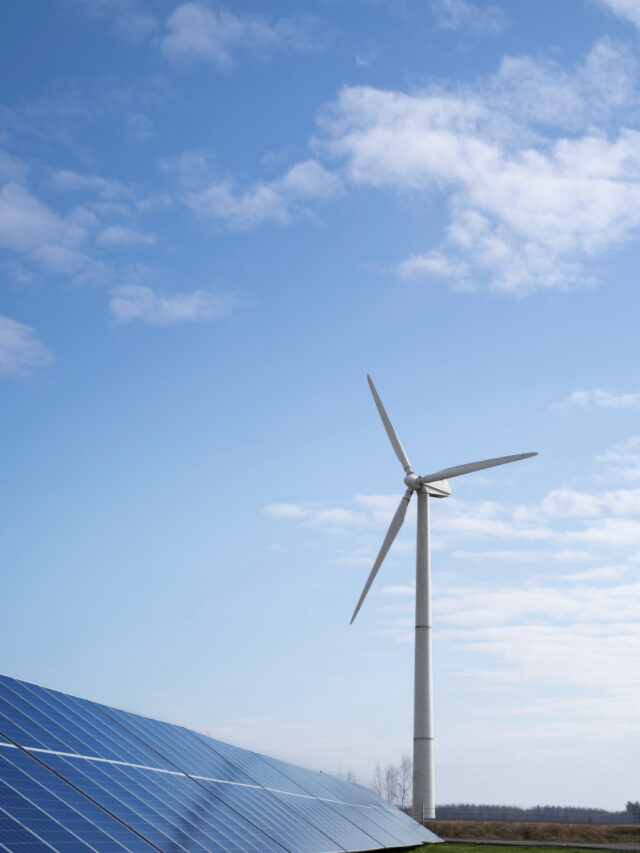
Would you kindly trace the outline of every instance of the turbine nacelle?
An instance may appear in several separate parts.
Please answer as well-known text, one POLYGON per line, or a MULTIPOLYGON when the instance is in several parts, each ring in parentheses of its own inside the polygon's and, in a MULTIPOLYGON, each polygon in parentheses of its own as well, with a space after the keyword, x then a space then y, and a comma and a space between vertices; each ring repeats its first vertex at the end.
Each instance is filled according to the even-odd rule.
POLYGON ((451 495, 451 488, 447 480, 443 478, 443 480, 434 481, 427 484, 423 484, 423 487, 427 489, 430 497, 441 498, 447 497, 451 495))

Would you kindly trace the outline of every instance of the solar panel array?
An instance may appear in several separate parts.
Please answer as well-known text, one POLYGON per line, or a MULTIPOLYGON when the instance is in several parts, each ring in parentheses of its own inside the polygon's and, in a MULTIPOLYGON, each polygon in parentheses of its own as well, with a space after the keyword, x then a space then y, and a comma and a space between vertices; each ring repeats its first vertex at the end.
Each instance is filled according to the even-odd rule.
POLYGON ((160 722, 0 675, 0 851, 47 851, 108 853, 162 851, 229 851, 233 853, 322 853, 404 847, 440 839, 362 786, 233 746, 176 725, 160 722))

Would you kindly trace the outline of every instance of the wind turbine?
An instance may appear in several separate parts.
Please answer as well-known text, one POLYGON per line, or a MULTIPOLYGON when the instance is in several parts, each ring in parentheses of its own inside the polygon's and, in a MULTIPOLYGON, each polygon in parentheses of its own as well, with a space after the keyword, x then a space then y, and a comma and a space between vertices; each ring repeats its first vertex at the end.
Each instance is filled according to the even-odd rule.
POLYGON ((368 382, 385 429, 395 452, 405 472, 404 482, 407 489, 399 504, 354 611, 350 625, 354 621, 375 578, 393 542, 402 526, 411 497, 414 492, 418 494, 417 514, 416 603, 415 644, 413 770, 413 794, 412 807, 413 817, 420 822, 435 818, 432 657, 429 526, 429 497, 443 498, 451 495, 451 490, 447 479, 480 470, 517 461, 537 455, 533 452, 495 458, 459 465, 421 476, 416 475, 392 425, 371 378, 367 375, 368 382))

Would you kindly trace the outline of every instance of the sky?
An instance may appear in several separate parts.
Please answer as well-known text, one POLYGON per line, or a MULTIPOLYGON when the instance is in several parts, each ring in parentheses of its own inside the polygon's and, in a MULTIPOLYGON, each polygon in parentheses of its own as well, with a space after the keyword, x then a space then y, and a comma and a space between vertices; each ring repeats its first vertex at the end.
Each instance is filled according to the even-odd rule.
POLYGON ((346 0, 215 3, 204 0, 31 0, 4 4, 0 13, 0 422, 2 438, 0 671, 8 675, 208 732, 224 740, 329 772, 350 769, 367 784, 377 763, 397 763, 412 745, 415 514, 413 507, 353 627, 348 621, 405 486, 365 381, 370 372, 416 471, 424 473, 477 459, 537 450, 535 459, 451 480, 452 497, 432 502, 436 803, 561 804, 619 809, 640 794, 640 339, 640 8, 635 0, 525 0, 515 3, 460 0, 346 0))

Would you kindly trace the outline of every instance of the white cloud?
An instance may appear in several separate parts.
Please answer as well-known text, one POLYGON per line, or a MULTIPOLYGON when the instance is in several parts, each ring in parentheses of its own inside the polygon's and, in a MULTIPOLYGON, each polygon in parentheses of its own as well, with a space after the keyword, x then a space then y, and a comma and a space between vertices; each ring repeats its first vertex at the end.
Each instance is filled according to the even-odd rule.
POLYGON ((566 574, 560 577, 566 580, 575 581, 588 581, 601 579, 604 580, 616 580, 621 578, 629 569, 623 565, 617 565, 615 566, 607 566, 590 569, 582 572, 572 573, 566 574))
POLYGON ((640 599, 634 596, 640 588, 639 582, 609 587, 598 586, 508 586, 493 588, 478 585, 453 588, 439 594, 434 602, 434 609, 440 620, 448 625, 458 625, 473 630, 499 625, 520 625, 533 622, 540 624, 571 622, 596 623, 609 623, 630 622, 636 620, 640 611, 640 599))
MULTIPOLYGON (((279 503, 267 505, 263 510, 266 514, 278 519, 288 518, 302 520, 306 526, 324 527, 328 529, 348 529, 349 527, 364 528, 388 524, 398 504, 400 497, 391 495, 355 495, 353 498, 354 508, 346 507, 327 506, 319 502, 289 503, 279 503)), ((360 562, 366 554, 359 550, 351 549, 348 554, 341 554, 340 562, 360 562)))
POLYGON ((604 453, 597 457, 598 462, 604 467, 608 475, 618 477, 628 482, 634 482, 640 480, 640 436, 633 436, 627 440, 617 443, 606 449, 604 453))
POLYGON ((400 277, 411 278, 426 275, 431 275, 455 280, 459 289, 466 289, 470 286, 469 277, 470 270, 468 264, 446 255, 439 251, 433 251, 425 254, 412 255, 396 265, 395 270, 400 277))
POLYGON ((415 593, 415 586, 401 585, 393 585, 387 586, 379 590, 378 594, 387 597, 394 597, 413 596, 415 593))
POLYGON ((26 164, 0 148, 0 183, 15 181, 22 181, 26 178, 28 170, 26 164))
POLYGON ((288 518, 304 518, 308 517, 308 510, 303 506, 297 504, 287 503, 275 503, 266 506, 263 511, 271 517, 279 519, 288 518))
POLYGON ((96 240, 102 244, 126 246, 139 244, 146 245, 152 245, 156 240, 156 236, 153 234, 142 232, 129 227, 117 225, 105 227, 98 235, 96 240))
POLYGON ((439 249, 416 253, 398 265, 398 273, 448 276, 456 282, 466 269, 472 270, 475 282, 487 281, 493 289, 519 294, 542 288, 566 288, 593 282, 593 260, 632 237, 640 227, 640 132, 619 125, 618 120, 635 96, 636 63, 626 51, 605 40, 595 46, 583 64, 571 74, 559 73, 553 64, 517 59, 504 62, 498 74, 482 85, 449 91, 438 89, 409 93, 363 87, 346 87, 320 119, 323 136, 316 141, 316 148, 340 160, 350 184, 410 193, 415 200, 441 193, 449 198, 450 220, 445 242, 439 249), (571 129, 571 135, 558 135, 558 129, 571 129))
MULTIPOLYGON (((585 739, 603 744, 618 743, 634 730, 640 698, 640 685, 628 676, 637 669, 640 646, 640 488, 602 489, 591 481, 589 490, 555 488, 531 505, 511 505, 488 500, 472 502, 451 498, 433 503, 432 530, 441 547, 433 562, 445 570, 435 574, 433 586, 434 642, 440 650, 438 667, 453 669, 463 690, 470 689, 478 699, 474 712, 488 738, 499 744, 507 730, 514 744, 535 744, 529 751, 563 749, 570 759, 567 737, 574 738, 580 751, 585 739), (457 576, 451 574, 450 557, 496 562, 495 573, 456 564, 457 576), (459 550, 468 541, 474 550, 459 550)), ((340 562, 362 567, 356 581, 356 569, 345 569, 355 595, 365 579, 400 496, 359 495, 340 508, 343 526, 323 522, 322 505, 307 503, 290 505, 272 517, 287 517, 302 529, 320 524, 334 535, 326 547, 340 555, 340 562)), ((399 536, 373 589, 367 617, 378 637, 410 644, 414 634, 414 541, 399 536), (393 575, 401 562, 403 573, 393 575)), ((450 765, 457 744, 474 742, 466 721, 445 722, 440 743, 450 765)), ((627 466, 630 456, 640 458, 640 436, 607 451, 607 464, 627 466)), ((411 526, 413 513, 408 513, 407 526, 411 526)))
MULTIPOLYGON (((630 560, 640 547, 640 488, 612 490, 597 489, 592 492, 564 489, 551 490, 538 504, 509 506, 493 501, 468 501, 452 498, 439 503, 434 511, 433 549, 450 550, 454 558, 468 560, 486 560, 543 566, 551 562, 558 565, 607 559, 607 555, 621 555, 630 560), (507 548, 460 548, 463 541, 478 543, 489 542, 512 544, 507 548), (532 551, 531 543, 538 546, 532 551)), ((352 506, 327 507, 317 503, 275 505, 266 511, 274 517, 287 517, 301 521, 307 526, 314 526, 341 533, 375 530, 377 534, 368 537, 367 545, 354 542, 348 551, 341 550, 340 562, 363 562, 363 555, 376 554, 399 500, 399 495, 355 495, 352 506)), ((405 544, 401 538, 393 545, 393 553, 403 553, 405 544)), ((410 530, 414 522, 410 513, 406 526, 410 530)))
POLYGON ((640 6, 636 0, 595 0, 602 6, 608 9, 618 17, 631 23, 640 29, 640 6))
POLYGON ((236 54, 244 50, 265 54, 277 50, 308 50, 311 45, 309 23, 299 18, 284 18, 272 23, 259 16, 238 15, 222 7, 215 9, 202 2, 185 2, 174 9, 167 19, 167 33, 162 42, 162 50, 174 62, 210 61, 221 69, 230 68, 236 54))
POLYGON ((432 0, 431 7, 436 19, 438 26, 444 29, 456 30, 462 27, 470 27, 478 33, 497 34, 503 31, 507 24, 507 18, 502 9, 492 4, 480 6, 468 0, 432 0))
POLYGON ((35 330, 31 327, 5 316, 0 315, 0 375, 13 376, 28 374, 33 369, 46 366, 53 361, 53 355, 49 348, 39 339, 35 330))
POLYGON ((130 197, 131 193, 122 182, 112 179, 106 179, 101 176, 82 174, 67 170, 55 170, 50 179, 55 190, 69 192, 93 192, 105 199, 118 199, 130 197))
POLYGON ((584 529, 568 531, 563 534, 564 539, 569 542, 578 542, 584 545, 596 545, 607 546, 618 549, 635 548, 640 547, 640 521, 622 518, 604 518, 590 524, 584 529))
MULTIPOLYGON (((466 95, 474 95, 493 112, 499 112, 507 122, 500 131, 514 133, 514 139, 529 140, 538 144, 542 141, 537 135, 531 136, 531 127, 540 126, 544 133, 550 127, 578 132, 596 126, 618 126, 627 122, 638 105, 638 63, 634 54, 624 46, 604 38, 595 44, 581 65, 569 69, 549 59, 539 59, 528 56, 507 56, 502 59, 498 72, 474 90, 466 91, 466 95)), ((498 126, 494 115, 494 126, 498 126)))
POLYGON ((98 18, 111 18, 116 34, 130 41, 137 42, 153 34, 158 29, 158 23, 155 17, 147 11, 141 8, 141 4, 133 0, 76 0, 76 3, 88 13, 98 18))
POLYGON ((9 181, 0 191, 0 247, 16 254, 19 263, 37 267, 49 273, 78 277, 88 274, 89 269, 95 264, 85 250, 85 245, 89 235, 86 221, 75 212, 65 216, 61 216, 43 203, 23 185, 9 181))
POLYGON ((28 175, 26 167, 14 158, 3 157, 0 150, 0 177, 12 178, 0 186, 0 247, 15 256, 6 261, 6 268, 19 280, 31 280, 36 272, 67 277, 75 283, 110 280, 112 273, 105 250, 110 247, 153 244, 157 237, 134 226, 140 212, 153 207, 153 199, 138 198, 135 191, 119 181, 92 174, 83 174, 67 170, 51 171, 48 183, 58 194, 82 195, 81 202, 73 198, 73 206, 60 210, 60 195, 55 200, 56 206, 44 202, 25 182, 28 175))
POLYGON ((23 253, 33 251, 42 246, 60 246, 69 249, 77 247, 86 237, 86 230, 69 219, 63 219, 41 202, 23 186, 11 181, 0 190, 0 247, 23 253))
POLYGON ((293 165, 281 178, 268 182, 259 182, 243 192, 237 193, 230 181, 214 182, 203 189, 188 189, 184 195, 184 202, 196 213, 226 224, 230 228, 242 230, 252 228, 267 222, 288 223, 294 215, 302 210, 304 202, 314 199, 328 199, 340 192, 341 186, 339 179, 314 160, 309 160, 293 165))
POLYGON ((517 563, 534 563, 541 565, 550 560, 563 563, 584 562, 593 559, 592 555, 585 551, 563 549, 559 550, 528 550, 514 549, 512 550, 490 550, 476 551, 462 550, 454 551, 452 555, 455 559, 472 560, 484 560, 517 563))
POLYGON ((211 290, 199 289, 191 292, 168 295, 159 293, 150 287, 134 284, 117 286, 111 291, 110 306, 111 313, 119 323, 128 323, 138 320, 153 325, 171 325, 184 322, 191 322, 215 319, 226 315, 239 305, 239 300, 232 294, 211 290))
MULTIPOLYGON (((487 655, 504 665, 492 671, 484 669, 484 679, 494 682, 577 687, 590 691, 608 689, 628 682, 628 674, 634 671, 640 650, 640 632, 637 608, 629 605, 628 596, 638 596, 639 584, 606 589, 599 585, 580 597, 576 597, 582 587, 572 587, 567 597, 576 602, 574 607, 555 596, 553 591, 533 590, 530 599, 526 595, 504 596, 501 604, 487 602, 487 609, 468 612, 466 618, 488 622, 486 627, 445 632, 446 639, 467 651, 487 655), (492 626, 501 613, 501 607, 513 606, 520 617, 543 618, 543 622, 492 626), (601 598, 617 610, 616 620, 602 618, 598 602, 601 598), (542 605, 568 623, 555 625, 546 623, 548 616, 541 613, 542 605), (530 600, 538 596, 537 604, 530 600)), ((636 701, 640 700, 640 690, 633 684, 636 701)))
POLYGON ((640 404, 640 393, 635 392, 629 393, 613 393, 605 391, 601 389, 596 389, 591 391, 576 391, 571 394, 564 400, 559 403, 554 404, 554 408, 568 408, 572 406, 578 406, 584 408, 593 407, 618 408, 637 408, 640 404))

